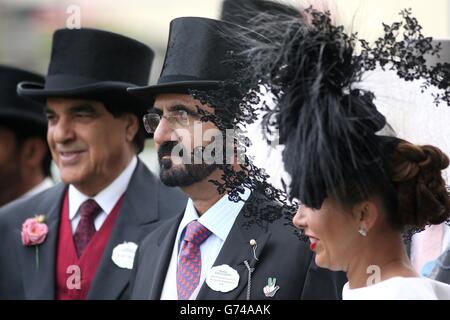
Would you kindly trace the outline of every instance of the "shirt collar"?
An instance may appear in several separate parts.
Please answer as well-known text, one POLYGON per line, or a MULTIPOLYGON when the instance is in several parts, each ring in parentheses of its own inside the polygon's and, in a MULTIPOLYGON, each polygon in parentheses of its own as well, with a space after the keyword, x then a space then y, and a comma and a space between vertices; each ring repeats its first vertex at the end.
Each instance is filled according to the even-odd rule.
POLYGON ((108 215, 112 210, 119 199, 126 190, 137 165, 137 157, 134 156, 123 172, 108 186, 100 192, 95 197, 89 197, 78 190, 72 185, 69 185, 68 193, 69 203, 69 219, 72 220, 76 215, 81 204, 89 198, 94 199, 102 209, 102 211, 108 215))
POLYGON ((229 200, 227 193, 200 217, 199 217, 191 198, 189 198, 182 221, 181 222, 178 232, 177 239, 180 239, 181 234, 187 225, 194 220, 198 221, 215 235, 223 241, 225 241, 237 217, 245 204, 251 193, 250 189, 246 188, 244 194, 240 197, 245 201, 234 202, 229 200))

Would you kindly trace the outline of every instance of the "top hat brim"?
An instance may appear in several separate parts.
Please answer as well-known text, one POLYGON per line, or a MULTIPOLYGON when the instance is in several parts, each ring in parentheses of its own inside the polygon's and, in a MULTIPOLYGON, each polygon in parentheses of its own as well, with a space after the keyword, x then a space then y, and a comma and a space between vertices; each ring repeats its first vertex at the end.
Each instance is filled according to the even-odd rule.
POLYGON ((129 93, 141 99, 149 102, 153 101, 156 96, 160 94, 176 93, 180 93, 189 94, 191 90, 195 90, 204 91, 218 89, 224 81, 179 81, 177 82, 171 82, 154 85, 150 86, 142 87, 131 87, 127 89, 129 93))
POLYGON ((19 109, 7 108, 6 109, 0 108, 0 123, 2 120, 15 121, 22 121, 43 127, 47 128, 47 122, 44 116, 40 116, 36 114, 20 112, 20 110, 19 109))
POLYGON ((48 98, 90 98, 97 99, 101 101, 113 97, 123 96, 124 97, 128 97, 133 101, 133 97, 126 92, 126 88, 136 86, 129 83, 109 81, 104 81, 86 85, 70 87, 46 89, 44 83, 30 82, 22 82, 18 84, 17 93, 21 96, 37 101, 44 104, 48 98))

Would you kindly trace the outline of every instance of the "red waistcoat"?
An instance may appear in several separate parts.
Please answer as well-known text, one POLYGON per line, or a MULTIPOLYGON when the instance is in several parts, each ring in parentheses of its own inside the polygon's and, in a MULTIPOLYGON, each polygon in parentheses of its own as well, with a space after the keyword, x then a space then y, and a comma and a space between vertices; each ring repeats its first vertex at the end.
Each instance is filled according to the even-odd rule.
POLYGON ((78 258, 76 252, 74 244, 71 224, 69 219, 68 200, 68 192, 66 192, 61 210, 61 222, 59 228, 59 234, 57 246, 56 271, 56 300, 63 300, 86 299, 92 280, 93 280, 107 244, 123 200, 123 195, 118 201, 100 228, 95 234, 85 249, 80 258, 78 258))

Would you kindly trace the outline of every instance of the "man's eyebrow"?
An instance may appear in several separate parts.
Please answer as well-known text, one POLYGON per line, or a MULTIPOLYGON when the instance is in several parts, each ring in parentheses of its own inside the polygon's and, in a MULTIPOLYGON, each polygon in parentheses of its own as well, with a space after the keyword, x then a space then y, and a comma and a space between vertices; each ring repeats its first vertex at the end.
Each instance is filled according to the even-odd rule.
POLYGON ((53 110, 47 106, 45 106, 44 109, 44 114, 53 114, 55 113, 54 110, 53 110))
POLYGON ((149 113, 155 113, 161 115, 163 114, 162 110, 155 107, 153 107, 149 109, 148 112, 149 113))
POLYGON ((88 104, 78 104, 69 108, 69 111, 72 113, 83 112, 95 114, 98 113, 97 111, 92 105, 88 104))
POLYGON ((181 103, 174 103, 174 104, 168 107, 168 111, 185 111, 189 114, 196 115, 197 113, 197 109, 193 110, 192 107, 189 107, 181 103))

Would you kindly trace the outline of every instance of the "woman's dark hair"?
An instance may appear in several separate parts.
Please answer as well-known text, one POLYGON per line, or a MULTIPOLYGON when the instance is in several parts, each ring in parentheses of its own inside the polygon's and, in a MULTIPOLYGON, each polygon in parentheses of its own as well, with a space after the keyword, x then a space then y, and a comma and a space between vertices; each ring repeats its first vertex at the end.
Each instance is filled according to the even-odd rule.
POLYGON ((440 224, 449 219, 450 213, 450 202, 449 193, 442 175, 442 170, 446 169, 449 165, 449 157, 438 148, 430 145, 420 146, 402 140, 396 147, 391 163, 390 172, 390 176, 396 190, 397 198, 397 210, 393 217, 396 224, 403 226, 411 225, 421 228, 429 224, 440 224))
POLYGON ((402 140, 394 138, 388 138, 397 142, 392 146, 386 147, 386 156, 384 160, 385 174, 380 171, 376 174, 369 175, 373 178, 365 193, 350 179, 337 187, 334 192, 341 202, 345 205, 350 206, 374 196, 380 197, 388 220, 395 229, 402 230, 411 227, 420 229, 430 224, 439 224, 449 220, 450 216, 450 196, 445 181, 442 176, 442 171, 449 166, 449 157, 438 148, 430 145, 421 146, 402 140))

